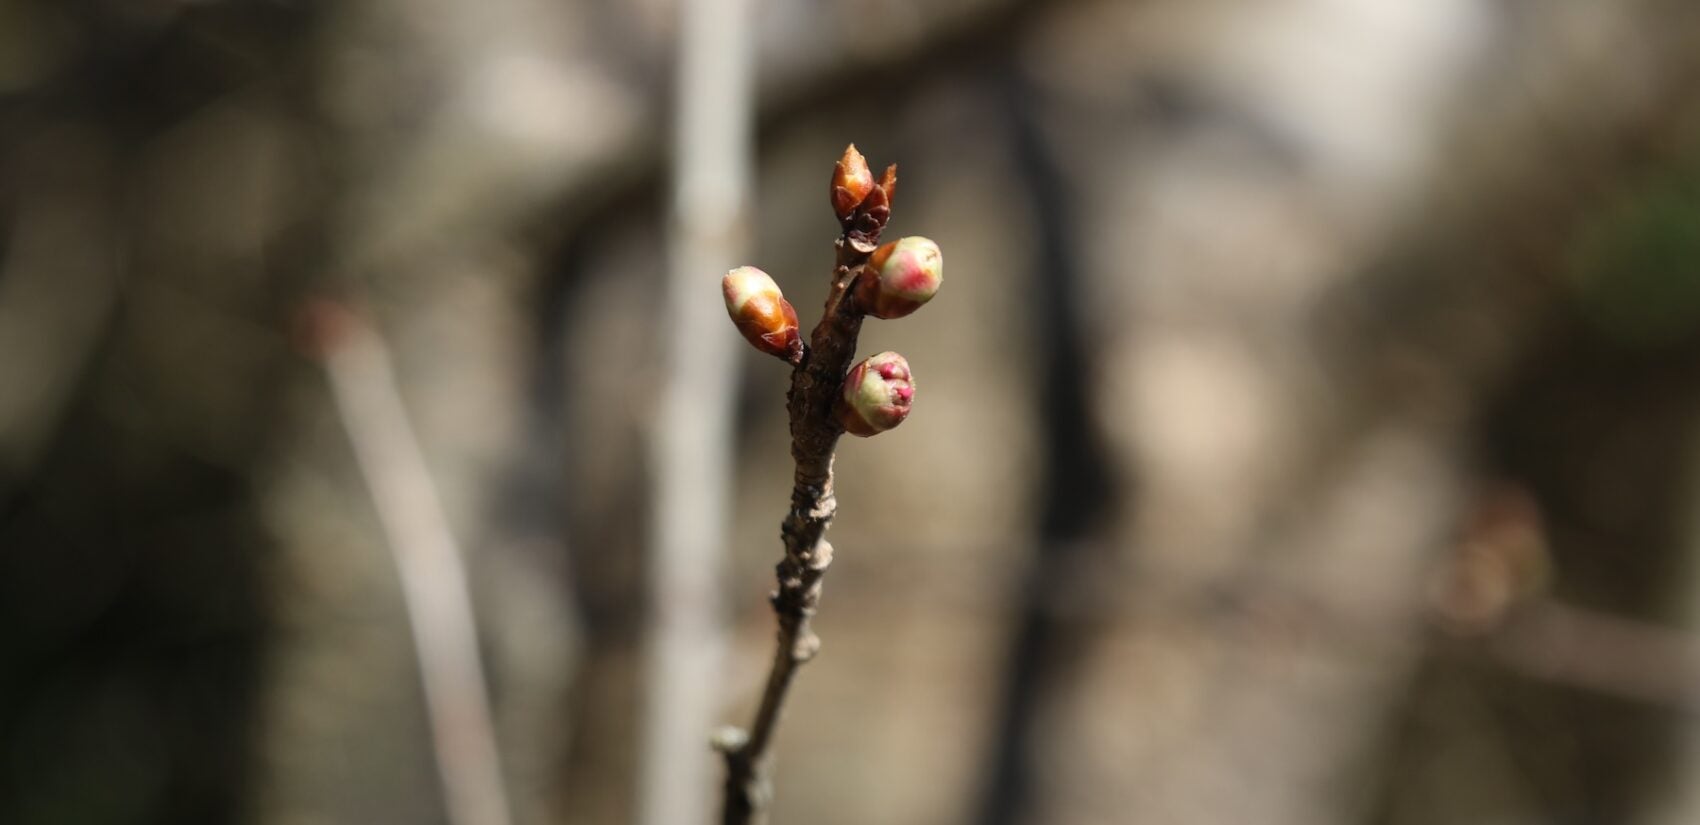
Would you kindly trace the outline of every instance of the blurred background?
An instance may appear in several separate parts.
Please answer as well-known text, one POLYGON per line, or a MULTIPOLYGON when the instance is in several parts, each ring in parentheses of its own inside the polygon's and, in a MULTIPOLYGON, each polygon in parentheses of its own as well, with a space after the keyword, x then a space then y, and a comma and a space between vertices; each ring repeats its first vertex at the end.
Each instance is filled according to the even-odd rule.
POLYGON ((0 821, 9 825, 423 823, 703 823, 711 820, 720 765, 705 743, 714 726, 747 723, 773 651, 769 592, 790 485, 784 367, 742 345, 719 304, 719 274, 738 262, 766 268, 811 326, 826 291, 836 230, 825 182, 846 142, 902 173, 889 236, 930 235, 949 262, 941 296, 909 319, 868 323, 861 352, 903 351, 919 377, 916 411, 900 430, 839 445, 837 550, 817 624, 825 648, 801 674, 780 736, 775 823, 912 825, 1693 823, 1700 819, 1700 6, 1686 0, 491 0, 0 0, 0 821))

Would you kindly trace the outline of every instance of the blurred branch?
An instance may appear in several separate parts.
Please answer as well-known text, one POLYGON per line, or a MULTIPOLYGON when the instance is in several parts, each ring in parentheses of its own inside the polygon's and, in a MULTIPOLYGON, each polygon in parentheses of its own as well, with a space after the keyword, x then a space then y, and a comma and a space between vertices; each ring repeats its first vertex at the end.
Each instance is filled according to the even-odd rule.
POLYGON ((701 819, 712 793, 711 763, 704 741, 715 721, 726 630, 719 590, 732 480, 730 451, 737 368, 730 339, 722 333, 712 288, 723 272, 735 264, 745 245, 751 159, 751 44, 746 0, 702 0, 680 3, 681 25, 677 71, 671 249, 665 317, 658 324, 668 346, 654 441, 652 551, 648 566, 650 607, 647 687, 638 815, 640 825, 680 825, 701 819))
POLYGON ((1545 601, 1528 607, 1485 642, 1492 661, 1532 678, 1641 703, 1660 706, 1690 714, 1700 714, 1700 641, 1690 634, 1552 601, 1545 601))
POLYGON ((323 301, 310 307, 306 318, 312 344, 322 358, 330 390, 393 555, 416 648, 448 818, 452 825, 509 825, 510 803, 504 790, 474 614, 464 564, 401 398, 387 348, 377 332, 346 308, 323 301))
POLYGON ((1021 616, 1003 676, 996 741, 974 821, 986 825, 1007 825, 1023 820, 1034 777, 1032 763, 1044 706, 1068 673, 1096 621, 1094 617, 1053 609, 1084 581, 1114 562, 1115 547, 1088 539, 1101 527, 1111 484, 1100 437, 1090 413, 1087 386, 1088 348, 1080 311, 1081 271, 1069 229, 1075 219, 1063 174, 1036 118, 1039 94, 1013 58, 1000 68, 999 89, 1024 197, 1031 211, 1038 249, 1030 268, 1035 315, 1042 327, 1033 336, 1040 349, 1043 386, 1036 399, 1044 440, 1044 472, 1035 488, 1042 505, 1038 535, 1027 553, 1031 566, 1021 577, 1021 616))
POLYGON ((1686 633, 1561 602, 1549 593, 1554 567, 1547 524, 1535 496, 1520 484, 1497 480, 1475 493, 1458 539, 1432 570, 1426 592, 1429 623, 1441 636, 1463 642, 1470 653, 1534 679, 1692 713, 1700 712, 1700 640, 1686 633))

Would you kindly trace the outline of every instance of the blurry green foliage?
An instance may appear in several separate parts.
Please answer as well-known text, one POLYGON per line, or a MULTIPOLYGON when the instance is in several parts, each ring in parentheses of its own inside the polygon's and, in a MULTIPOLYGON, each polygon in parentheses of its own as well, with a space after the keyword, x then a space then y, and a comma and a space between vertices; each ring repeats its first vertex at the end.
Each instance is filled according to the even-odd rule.
POLYGON ((1609 212, 1578 239, 1571 258, 1570 278, 1581 315, 1590 325, 1613 342, 1628 347, 1658 347, 1686 339, 1700 332, 1700 156, 1699 152, 1690 161, 1636 188, 1617 208, 1609 212))

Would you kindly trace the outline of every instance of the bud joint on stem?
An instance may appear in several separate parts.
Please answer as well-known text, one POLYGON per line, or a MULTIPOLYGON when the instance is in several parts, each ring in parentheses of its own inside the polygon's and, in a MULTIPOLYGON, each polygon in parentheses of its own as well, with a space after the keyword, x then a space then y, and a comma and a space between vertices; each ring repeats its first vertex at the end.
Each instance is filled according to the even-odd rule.
POLYGON ((786 554, 776 567, 777 588, 769 595, 779 626, 777 647, 760 706, 747 732, 729 728, 714 740, 727 765, 722 825, 744 825, 762 821, 772 795, 772 739, 797 668, 816 655, 821 643, 809 626, 818 606, 824 574, 832 561, 833 547, 823 537, 837 509, 833 486, 833 458, 838 440, 845 432, 866 437, 895 427, 908 416, 915 385, 906 359, 894 352, 883 352, 852 366, 864 316, 904 317, 932 298, 942 280, 942 260, 936 244, 926 238, 905 238, 881 247, 880 236, 889 220, 896 187, 896 164, 888 166, 877 182, 862 154, 851 144, 834 165, 828 195, 843 232, 835 243, 836 263, 822 316, 806 345, 798 331, 795 312, 768 275, 752 266, 729 271, 722 281, 728 314, 751 344, 794 365, 787 401, 795 469, 791 508, 780 528, 786 554))

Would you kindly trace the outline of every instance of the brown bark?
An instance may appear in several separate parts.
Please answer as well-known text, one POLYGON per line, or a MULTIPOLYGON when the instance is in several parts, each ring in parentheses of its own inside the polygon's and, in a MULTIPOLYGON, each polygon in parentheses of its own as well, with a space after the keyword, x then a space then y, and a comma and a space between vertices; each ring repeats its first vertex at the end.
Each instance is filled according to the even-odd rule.
POLYGON ((814 329, 807 352, 795 367, 787 398, 795 473, 791 509, 780 528, 786 554, 776 568, 778 587, 770 597, 779 623, 775 656, 758 711, 746 737, 720 743, 728 766, 722 820, 725 825, 763 822, 772 794, 773 740, 791 684, 800 666, 812 659, 821 643, 809 627, 820 597, 823 576, 832 560, 832 546, 823 537, 837 509, 832 480, 835 447, 844 430, 833 413, 837 395, 854 357, 863 318, 850 293, 859 271, 876 246, 890 209, 885 197, 877 190, 846 223, 845 233, 835 242, 836 264, 821 320, 814 329))

